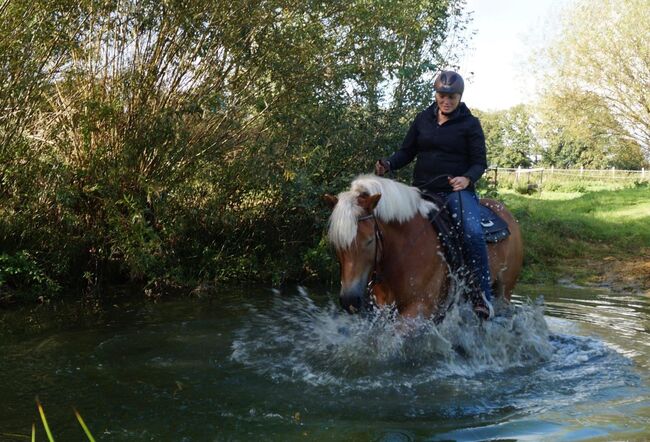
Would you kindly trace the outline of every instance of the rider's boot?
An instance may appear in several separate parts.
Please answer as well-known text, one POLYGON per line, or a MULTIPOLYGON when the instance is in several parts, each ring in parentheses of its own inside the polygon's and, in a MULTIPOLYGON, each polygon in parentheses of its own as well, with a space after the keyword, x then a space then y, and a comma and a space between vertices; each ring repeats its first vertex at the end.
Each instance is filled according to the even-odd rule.
POLYGON ((485 294, 483 291, 480 291, 480 296, 475 300, 474 305, 474 311, 476 315, 480 318, 484 320, 491 320, 494 316, 494 308, 491 301, 485 294))

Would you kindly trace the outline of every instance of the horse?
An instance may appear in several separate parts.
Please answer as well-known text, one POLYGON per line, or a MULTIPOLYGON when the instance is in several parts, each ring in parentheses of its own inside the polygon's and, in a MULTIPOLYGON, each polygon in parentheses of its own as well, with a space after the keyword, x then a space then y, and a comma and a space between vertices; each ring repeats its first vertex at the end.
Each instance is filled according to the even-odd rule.
MULTIPOLYGON (((351 314, 368 308, 371 294, 376 306, 394 306, 400 315, 407 318, 422 317, 430 318, 442 315, 452 284, 449 277, 450 269, 441 250, 441 242, 427 215, 433 210, 441 210, 434 203, 424 198, 418 189, 392 180, 372 175, 361 175, 352 182, 350 190, 334 195, 323 196, 333 210, 329 219, 328 238, 335 250, 340 266, 341 285, 339 299, 341 306, 351 314)), ((488 256, 495 299, 501 297, 509 302, 523 263, 523 243, 520 229, 516 220, 503 204, 493 200, 482 199, 481 204, 488 206, 507 223, 511 235, 497 243, 488 243, 488 256)))

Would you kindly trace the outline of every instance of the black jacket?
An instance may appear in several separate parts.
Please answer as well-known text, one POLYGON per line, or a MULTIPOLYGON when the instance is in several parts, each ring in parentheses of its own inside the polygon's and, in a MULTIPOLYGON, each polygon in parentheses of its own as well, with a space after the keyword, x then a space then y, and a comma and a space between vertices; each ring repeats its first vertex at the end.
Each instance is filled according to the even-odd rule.
POLYGON ((400 169, 417 157, 413 175, 413 185, 426 192, 451 191, 452 189, 446 178, 434 179, 440 175, 449 176, 465 176, 471 180, 468 190, 473 190, 476 183, 487 168, 485 138, 479 119, 473 116, 465 104, 461 103, 449 120, 440 126, 437 121, 438 106, 434 103, 415 118, 408 131, 400 149, 388 158, 391 170, 400 169))

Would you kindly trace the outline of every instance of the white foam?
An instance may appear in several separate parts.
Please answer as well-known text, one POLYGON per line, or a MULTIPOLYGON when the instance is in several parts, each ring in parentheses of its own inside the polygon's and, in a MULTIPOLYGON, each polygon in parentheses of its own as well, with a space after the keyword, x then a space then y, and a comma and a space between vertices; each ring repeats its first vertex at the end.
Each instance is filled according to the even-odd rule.
POLYGON ((454 305, 442 322, 437 324, 428 319, 402 320, 389 308, 379 309, 366 317, 347 315, 332 303, 318 307, 303 289, 298 295, 289 297, 278 296, 274 307, 263 313, 258 312, 238 331, 232 345, 231 358, 279 381, 302 382, 312 385, 336 385, 348 389, 368 389, 403 386, 405 382, 412 385, 454 375, 471 376, 487 371, 500 371, 547 361, 554 351, 543 315, 543 306, 533 304, 501 306, 497 320, 486 322, 480 321, 467 303, 460 302, 454 305), (259 330, 264 330, 264 339, 259 339, 259 330))

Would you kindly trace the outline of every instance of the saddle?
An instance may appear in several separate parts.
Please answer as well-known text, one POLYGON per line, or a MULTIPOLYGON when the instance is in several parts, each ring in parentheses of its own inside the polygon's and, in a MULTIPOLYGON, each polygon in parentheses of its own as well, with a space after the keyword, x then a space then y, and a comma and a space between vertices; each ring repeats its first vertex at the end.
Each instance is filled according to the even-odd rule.
MULTIPOLYGON (((458 270, 463 266, 464 260, 462 254, 462 240, 461 235, 457 228, 452 221, 451 215, 447 209, 445 200, 441 196, 423 193, 423 197, 433 202, 438 206, 438 210, 433 210, 428 214, 428 218, 436 231, 443 247, 444 254, 445 258, 450 266, 451 270, 458 270)), ((489 243, 496 243, 502 241, 510 235, 507 223, 501 218, 488 206, 482 205, 480 207, 481 222, 486 242, 489 243)))
POLYGON ((489 207, 481 204, 480 208, 481 224, 484 233, 485 239, 487 243, 497 243, 508 237, 510 233, 507 223, 500 217, 489 207))

